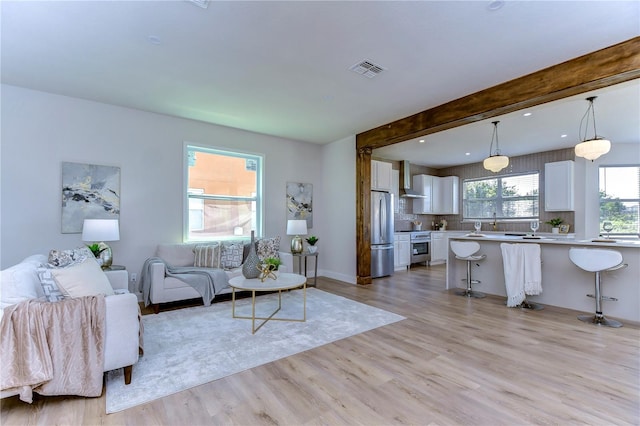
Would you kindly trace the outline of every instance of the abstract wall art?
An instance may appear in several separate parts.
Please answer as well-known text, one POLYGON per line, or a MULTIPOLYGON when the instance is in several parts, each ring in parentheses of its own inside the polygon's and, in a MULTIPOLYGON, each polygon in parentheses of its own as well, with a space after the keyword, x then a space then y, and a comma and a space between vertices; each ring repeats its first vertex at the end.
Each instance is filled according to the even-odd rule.
POLYGON ((313 198, 313 185, 307 183, 287 182, 286 187, 287 219, 303 219, 307 220, 307 228, 310 229, 313 225, 313 210, 312 206, 313 198))
POLYGON ((120 167, 76 163, 62 162, 62 233, 81 233, 85 218, 96 219, 119 219, 120 209, 120 167))

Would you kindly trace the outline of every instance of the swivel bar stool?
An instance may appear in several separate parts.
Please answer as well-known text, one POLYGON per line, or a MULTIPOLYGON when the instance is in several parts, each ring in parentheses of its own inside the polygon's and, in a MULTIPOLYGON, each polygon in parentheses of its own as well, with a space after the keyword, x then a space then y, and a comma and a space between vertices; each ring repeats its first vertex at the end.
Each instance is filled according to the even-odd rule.
POLYGON ((471 241, 451 241, 450 246, 457 259, 467 261, 466 290, 459 290, 454 293, 457 295, 476 298, 483 298, 487 296, 483 293, 472 290, 472 284, 479 284, 480 280, 473 280, 471 277, 471 262, 478 262, 485 259, 487 255, 474 255, 480 248, 479 242, 471 241))
POLYGON ((595 295, 588 294, 587 297, 594 297, 596 301, 595 315, 582 315, 578 316, 579 320, 592 323, 598 325, 602 325, 610 327, 621 327, 623 324, 615 320, 611 320, 604 317, 601 306, 602 300, 613 301, 619 300, 611 297, 602 296, 601 291, 601 272, 613 271, 629 266, 623 263, 623 259, 621 253, 615 250, 603 249, 571 248, 569 252, 570 259, 575 265, 584 270, 590 272, 595 272, 595 295))

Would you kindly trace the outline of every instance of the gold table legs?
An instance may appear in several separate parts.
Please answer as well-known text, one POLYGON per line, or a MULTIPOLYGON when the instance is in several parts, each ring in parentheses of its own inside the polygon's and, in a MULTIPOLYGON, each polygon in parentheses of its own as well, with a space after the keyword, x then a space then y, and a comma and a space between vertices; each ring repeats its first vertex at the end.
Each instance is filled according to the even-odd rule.
POLYGON ((244 316, 236 315, 235 308, 235 288, 232 288, 232 317, 239 319, 252 319, 252 334, 254 334, 266 323, 270 320, 278 321, 301 322, 306 322, 306 282, 302 285, 303 295, 303 313, 302 318, 274 318, 274 315, 280 311, 282 306, 282 290, 278 290, 278 306, 276 310, 267 317, 257 317, 255 312, 256 298, 256 290, 251 290, 252 294, 252 312, 251 316, 244 316), (256 320, 260 320, 262 321, 256 328, 256 320))

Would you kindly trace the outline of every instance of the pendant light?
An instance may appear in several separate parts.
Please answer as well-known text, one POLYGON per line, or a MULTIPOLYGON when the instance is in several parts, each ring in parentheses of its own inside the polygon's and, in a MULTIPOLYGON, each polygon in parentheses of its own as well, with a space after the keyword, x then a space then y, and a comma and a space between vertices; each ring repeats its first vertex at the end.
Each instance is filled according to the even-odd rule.
POLYGON ((490 149, 489 157, 484 160, 483 163, 484 168, 493 172, 496 173, 508 166, 509 162, 509 158, 507 156, 501 155, 499 147, 497 127, 499 121, 495 121, 491 123, 495 126, 494 127, 490 149), (493 151, 493 143, 495 139, 496 145, 496 150, 494 155, 493 151))
POLYGON ((592 161, 609 152, 610 151, 611 143, 608 139, 597 136, 595 117, 595 112, 593 102, 597 97, 593 96, 585 99, 589 102, 589 106, 582 119, 580 124, 579 135, 582 142, 578 143, 575 147, 575 155, 592 161), (594 137, 586 140, 589 123, 589 114, 590 112, 593 122, 594 137), (583 122, 584 124, 584 139, 582 135, 583 122))

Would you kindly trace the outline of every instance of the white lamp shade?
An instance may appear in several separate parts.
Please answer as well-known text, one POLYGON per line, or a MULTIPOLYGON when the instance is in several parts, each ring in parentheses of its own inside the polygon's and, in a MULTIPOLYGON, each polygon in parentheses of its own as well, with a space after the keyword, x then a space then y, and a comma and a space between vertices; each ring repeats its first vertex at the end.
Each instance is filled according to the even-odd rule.
POLYGON ((495 155, 487 158, 483 161, 484 168, 493 172, 498 172, 508 166, 509 162, 509 158, 507 156, 499 155, 495 155))
POLYGON ((82 239, 84 241, 93 241, 97 242, 106 241, 117 241, 120 239, 119 234, 119 221, 116 219, 85 219, 83 224, 82 239))
POLYGON ((592 161, 598 158, 602 155, 608 153, 610 150, 611 144, 609 140, 601 138, 597 138, 595 139, 587 140, 576 145, 575 148, 575 152, 576 156, 585 158, 592 161))
POLYGON ((307 230, 307 220, 288 220, 287 227, 287 235, 306 235, 308 231, 307 230))

